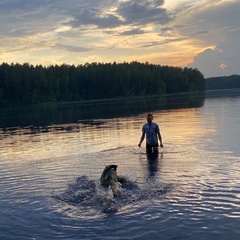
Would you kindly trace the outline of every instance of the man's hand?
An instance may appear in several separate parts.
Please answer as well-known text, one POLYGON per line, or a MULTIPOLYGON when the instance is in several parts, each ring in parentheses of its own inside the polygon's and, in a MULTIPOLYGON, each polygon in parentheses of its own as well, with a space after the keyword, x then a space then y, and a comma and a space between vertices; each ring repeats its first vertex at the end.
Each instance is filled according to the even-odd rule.
POLYGON ((139 142, 138 147, 141 147, 141 144, 139 142))
POLYGON ((160 144, 160 147, 163 148, 163 144, 160 144))

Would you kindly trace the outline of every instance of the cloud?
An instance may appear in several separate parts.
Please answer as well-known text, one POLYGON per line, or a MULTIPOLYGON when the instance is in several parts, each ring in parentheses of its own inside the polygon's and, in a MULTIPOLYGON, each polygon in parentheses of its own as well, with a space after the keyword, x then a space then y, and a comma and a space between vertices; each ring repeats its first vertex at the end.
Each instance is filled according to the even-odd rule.
POLYGON ((124 31, 121 33, 119 34, 123 36, 133 35, 144 34, 145 32, 145 31, 138 28, 136 28, 131 30, 125 31, 124 31))
POLYGON ((213 49, 207 49, 197 55, 194 59, 193 63, 188 64, 188 67, 198 68, 202 72, 204 73, 205 77, 222 76, 222 75, 226 76, 234 74, 240 74, 239 64, 240 60, 240 50, 239 45, 240 33, 240 29, 239 31, 229 32, 225 39, 221 42, 213 49))
POLYGON ((186 40, 186 38, 184 37, 182 38, 173 38, 165 39, 162 41, 148 42, 144 45, 140 47, 144 48, 149 47, 153 47, 161 45, 164 45, 175 42, 180 42, 186 40))
POLYGON ((147 24, 164 24, 168 23, 171 19, 171 18, 168 14, 166 9, 162 7, 164 1, 138 0, 134 0, 130 1, 122 2, 119 6, 116 12, 123 18, 126 24, 132 24, 136 25, 147 24))
POLYGON ((8 13, 19 12, 34 11, 40 7, 44 6, 47 1, 32 1, 20 0, 16 1, 10 0, 2 0, 0 3, 0 10, 1 14, 8 12, 8 13))
POLYGON ((207 77, 219 75, 221 75, 219 66, 224 63, 221 62, 222 54, 218 49, 207 49, 205 50, 194 57, 194 62, 190 64, 188 64, 188 67, 197 68, 204 73, 205 73, 204 76, 207 77))
POLYGON ((101 5, 82 9, 77 13, 72 15, 72 19, 67 24, 75 28, 85 25, 93 25, 99 28, 113 28, 121 26, 132 25, 143 25, 156 23, 159 24, 165 24, 169 22, 171 18, 168 14, 166 9, 161 7, 165 1, 162 0, 133 0, 129 1, 113 1, 108 5, 103 8, 101 5))
POLYGON ((83 47, 76 46, 63 44, 55 44, 54 48, 62 50, 65 50, 69 52, 86 52, 91 50, 91 48, 83 47))
MULTIPOLYGON (((78 19, 78 13, 82 11, 82 18, 83 24, 91 23, 95 20, 97 24, 98 18, 94 10, 93 6, 101 8, 100 4, 95 0, 71 0, 67 1, 63 0, 38 0, 40 1, 34 0, 2 0, 0 3, 0 15, 1 27, 0 36, 8 36, 12 37, 19 36, 28 36, 35 33, 53 31, 59 27, 59 26, 64 25, 69 21, 74 23, 74 19, 76 16, 76 23, 78 19)), ((105 22, 106 26, 108 21, 113 21, 113 16, 109 15, 107 18, 103 18, 103 22, 105 22)), ((111 1, 107 0, 105 6, 107 6, 107 1, 111 3, 111 1)))
POLYGON ((223 75, 240 74, 240 69, 238 64, 240 60, 240 50, 239 46, 240 32, 239 28, 240 20, 239 16, 240 8, 240 1, 222 1, 220 2, 215 0, 210 2, 204 2, 200 5, 197 3, 178 15, 177 18, 181 23, 181 27, 175 28, 180 35, 184 35, 190 39, 192 39, 192 44, 201 45, 203 49, 194 58, 192 63, 190 63, 186 66, 197 68, 202 72, 203 72, 205 77, 219 76, 223 75))
POLYGON ((43 32, 53 31, 56 27, 56 26, 61 20, 63 16, 52 12, 52 6, 48 5, 46 0, 40 1, 31 1, 21 0, 17 1, 10 0, 6 1, 0 1, 0 16, 1 26, 0 37, 21 37, 28 36, 36 34, 43 32))
POLYGON ((90 9, 85 9, 79 13, 74 15, 72 20, 67 23, 67 25, 69 25, 74 28, 76 28, 83 25, 94 25, 100 28, 113 28, 118 26, 122 24, 122 21, 116 15, 112 14, 103 14, 100 9, 92 8, 90 9))

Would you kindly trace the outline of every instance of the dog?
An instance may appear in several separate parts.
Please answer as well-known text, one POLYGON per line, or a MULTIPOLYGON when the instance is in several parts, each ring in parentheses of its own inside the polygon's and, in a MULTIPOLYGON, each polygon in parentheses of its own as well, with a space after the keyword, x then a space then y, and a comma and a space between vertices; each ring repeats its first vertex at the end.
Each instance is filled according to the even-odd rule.
POLYGON ((114 195, 116 195, 120 193, 121 191, 122 184, 125 180, 124 177, 118 176, 117 173, 117 165, 110 165, 106 166, 102 173, 100 180, 102 186, 106 188, 108 188, 110 187, 114 195))

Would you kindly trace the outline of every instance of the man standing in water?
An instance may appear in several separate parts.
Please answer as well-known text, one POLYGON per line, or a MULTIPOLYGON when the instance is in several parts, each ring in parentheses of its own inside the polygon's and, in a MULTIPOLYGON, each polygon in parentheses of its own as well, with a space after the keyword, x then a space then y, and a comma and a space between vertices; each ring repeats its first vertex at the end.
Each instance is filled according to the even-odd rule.
POLYGON ((153 118, 152 114, 148 114, 147 117, 147 123, 144 124, 142 128, 142 135, 139 142, 138 146, 141 147, 141 145, 145 138, 145 134, 146 136, 146 153, 148 154, 155 153, 153 154, 158 154, 158 138, 160 142, 160 147, 163 147, 161 133, 160 135, 160 130, 158 124, 157 124, 152 121, 153 119, 153 118))

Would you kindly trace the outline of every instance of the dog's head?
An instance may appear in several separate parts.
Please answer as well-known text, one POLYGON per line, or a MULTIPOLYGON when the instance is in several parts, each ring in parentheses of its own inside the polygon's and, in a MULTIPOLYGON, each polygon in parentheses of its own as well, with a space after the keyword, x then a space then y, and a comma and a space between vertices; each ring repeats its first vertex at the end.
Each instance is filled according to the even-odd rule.
POLYGON ((117 179, 117 175, 116 168, 117 170, 117 165, 110 165, 106 166, 101 176, 101 180, 100 178, 101 184, 105 187, 112 186, 118 181, 117 179))

